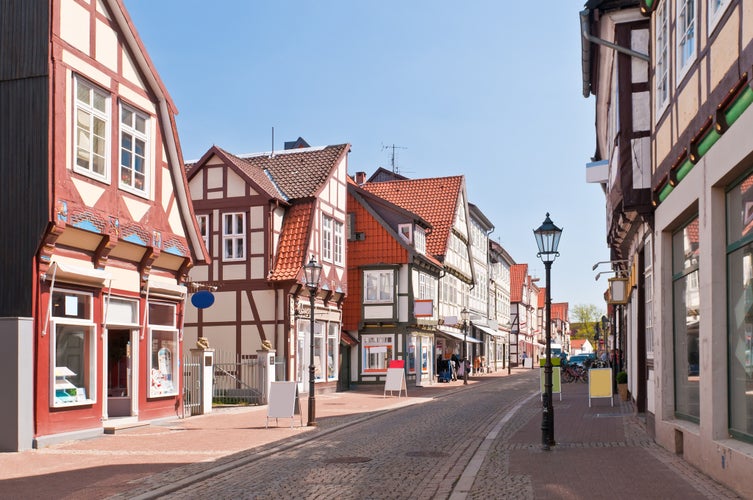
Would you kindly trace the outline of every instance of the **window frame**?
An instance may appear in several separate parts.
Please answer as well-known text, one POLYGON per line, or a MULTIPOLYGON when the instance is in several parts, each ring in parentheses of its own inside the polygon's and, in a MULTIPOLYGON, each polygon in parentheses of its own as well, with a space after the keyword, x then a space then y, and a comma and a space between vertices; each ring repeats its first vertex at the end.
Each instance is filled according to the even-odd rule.
POLYGON ((111 173, 110 163, 111 127, 111 103, 112 97, 109 92, 79 75, 73 74, 73 93, 72 100, 73 106, 72 129, 73 133, 72 148, 72 165, 74 172, 105 183, 110 183, 111 173), (87 167, 79 165, 79 149, 82 149, 79 128, 79 116, 80 112, 88 114, 89 118, 88 128, 89 140, 89 147, 85 150, 88 154, 87 167), (99 137, 104 143, 104 155, 96 155, 103 160, 103 172, 99 173, 95 170, 94 159, 94 139, 95 119, 103 120, 103 136, 99 137), (89 102, 87 103, 79 99, 79 87, 88 88, 89 96, 89 102), (104 111, 97 109, 93 102, 95 95, 98 95, 104 100, 105 107, 104 111))
POLYGON ((339 376, 339 340, 340 324, 335 322, 329 322, 325 344, 326 344, 326 359, 327 381, 333 381, 338 380, 339 376))
POLYGON ((209 243, 211 231, 210 220, 210 214, 197 214, 196 219, 199 230, 200 235, 204 242, 207 250, 211 254, 210 244, 209 243))
POLYGON ((227 212, 222 214, 222 237, 223 241, 222 248, 222 258, 223 262, 238 262, 246 260, 246 212, 227 212), (228 255, 227 242, 233 242, 233 255, 228 255), (235 231, 238 227, 238 217, 241 217, 241 232, 236 233, 235 231), (232 219, 231 227, 232 231, 228 232, 228 217, 232 219), (237 256, 236 252, 237 248, 236 244, 240 242, 242 248, 237 256))
POLYGON ((155 301, 149 301, 146 306, 148 310, 148 320, 147 324, 148 334, 147 347, 148 351, 146 367, 149 383, 148 398, 172 397, 178 395, 180 390, 180 373, 179 369, 180 351, 180 344, 179 331, 176 325, 177 304, 155 301), (165 307, 168 311, 169 322, 159 322, 159 316, 153 313, 152 307, 165 307), (164 359, 163 349, 167 349, 167 353, 171 356, 169 360, 164 359), (155 334, 160 334, 159 344, 155 346, 155 334), (169 361, 169 365, 165 365, 163 370, 164 361, 169 361), (167 348, 172 345, 173 353, 167 348), (155 369, 155 359, 158 367, 155 369), (156 351, 154 347, 159 347, 156 351), (169 366, 169 371, 165 370, 169 366))
POLYGON ((91 293, 67 289, 54 289, 50 295, 49 300, 54 301, 57 296, 62 296, 64 309, 67 313, 73 305, 70 299, 74 297, 86 299, 82 312, 76 301, 76 314, 56 314, 55 307, 51 307, 51 325, 50 354, 49 358, 50 366, 49 382, 50 386, 49 404, 51 408, 64 408, 85 406, 95 404, 97 399, 97 326, 94 321, 94 295, 91 293), (58 334, 63 333, 68 335, 74 332, 60 332, 72 328, 83 329, 85 336, 83 343, 83 353, 81 360, 85 373, 81 375, 72 371, 68 366, 58 366, 57 358, 58 354, 58 334), (82 386, 75 385, 66 378, 76 376, 83 380, 82 386), (57 382, 58 372, 64 380, 57 382), (58 390, 63 391, 75 391, 63 393, 58 394, 58 390), (66 369, 74 375, 71 375, 62 369, 66 369))
POLYGON ((386 374, 389 366, 389 361, 395 359, 395 340, 394 335, 390 334, 383 335, 375 334, 365 334, 360 336, 361 346, 361 374, 367 375, 380 374, 386 374), (384 367, 380 363, 372 364, 372 361, 384 361, 384 367))
POLYGON ((120 189, 142 197, 147 197, 151 186, 150 149, 151 145, 149 133, 150 131, 150 116, 134 107, 120 101, 119 133, 118 137, 119 145, 118 178, 120 189), (143 184, 141 188, 137 187, 135 177, 137 170, 133 164, 137 155, 136 146, 138 140, 143 141, 143 184), (144 122, 144 130, 143 132, 131 124, 127 124, 123 122, 126 112, 130 113, 134 122, 140 117, 144 122), (131 150, 125 150, 123 138, 125 134, 131 136, 132 146, 131 150), (123 168, 130 170, 131 175, 132 185, 125 182, 123 168), (124 152, 128 152, 131 156, 131 161, 132 165, 128 166, 123 164, 124 152))
POLYGON ((363 304, 390 304, 395 302, 395 271, 392 269, 367 269, 363 271, 363 304), (370 297, 371 283, 375 283, 374 296, 370 297), (371 276, 376 276, 375 282, 369 280, 371 276), (388 297, 384 297, 386 289, 389 291, 388 297), (383 282, 388 276, 388 283, 383 282))
POLYGON ((670 92, 670 53, 669 49, 670 39, 670 32, 669 11, 668 2, 661 2, 657 8, 655 31, 656 62, 655 73, 655 85, 654 89, 656 114, 657 123, 668 107, 670 92), (660 82, 663 82, 665 95, 661 101, 659 100, 660 92, 660 82), (660 65, 662 65, 663 71, 659 70, 660 65), (658 26, 662 20, 662 26, 658 26))
POLYGON ((708 35, 710 36, 720 22, 730 4, 732 3, 731 0, 708 0, 707 4, 708 8, 708 35))
POLYGON ((322 214, 321 223, 321 257, 323 261, 333 263, 333 225, 334 219, 326 214, 322 214))
POLYGON ((676 83, 679 84, 687 74, 695 61, 698 53, 698 42, 697 44, 698 31, 697 27, 698 19, 697 0, 680 0, 676 6, 677 11, 675 20, 676 32, 676 50, 675 59, 677 78, 676 83), (684 54, 685 46, 692 41, 692 49, 685 58, 684 54), (692 7, 692 20, 686 21, 689 17, 686 13, 692 7), (688 31, 692 32, 690 37, 688 31))
POLYGON ((337 220, 333 220, 333 260, 336 265, 343 265, 345 256, 344 238, 345 230, 344 223, 337 220))

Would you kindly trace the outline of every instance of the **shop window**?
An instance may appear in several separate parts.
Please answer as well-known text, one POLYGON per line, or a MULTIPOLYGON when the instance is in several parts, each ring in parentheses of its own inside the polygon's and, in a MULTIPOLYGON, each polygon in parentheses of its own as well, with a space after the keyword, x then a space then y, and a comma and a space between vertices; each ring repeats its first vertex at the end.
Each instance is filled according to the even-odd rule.
POLYGON ((149 303, 148 308, 149 340, 149 355, 148 368, 150 384, 149 397, 156 397, 177 395, 179 382, 178 377, 179 346, 178 331, 175 327, 175 305, 159 303, 149 303))
POLYGON ((362 371, 364 374, 387 373, 389 361, 393 359, 394 345, 394 339, 392 335, 361 335, 362 355, 362 371))
POLYGON ((700 382, 701 378, 699 333, 700 317, 699 256, 699 221, 697 216, 674 235, 672 244, 673 260, 674 354, 675 376, 675 411, 677 416, 696 422, 700 421, 700 382))
POLYGON ((319 381, 323 380, 324 374, 326 371, 326 364, 325 366, 326 357, 324 337, 322 329, 322 324, 318 322, 315 323, 314 344, 314 356, 315 380, 319 381))
POLYGON ((727 344, 729 401, 729 434, 753 443, 753 405, 751 405, 751 390, 753 383, 753 175, 750 175, 727 193, 727 307, 728 321, 727 344))
POLYGON ((139 326, 139 306, 138 301, 127 299, 113 297, 105 299, 105 317, 108 325, 119 325, 137 327, 139 326))
POLYGON ((327 338, 327 380, 336 380, 338 377, 339 364, 338 366, 339 344, 339 339, 340 323, 329 323, 327 338))
POLYGON ((51 407, 61 407, 92 404, 96 401, 96 329, 93 319, 92 296, 88 294, 61 290, 55 290, 52 295, 52 314, 54 337, 51 341, 51 407))

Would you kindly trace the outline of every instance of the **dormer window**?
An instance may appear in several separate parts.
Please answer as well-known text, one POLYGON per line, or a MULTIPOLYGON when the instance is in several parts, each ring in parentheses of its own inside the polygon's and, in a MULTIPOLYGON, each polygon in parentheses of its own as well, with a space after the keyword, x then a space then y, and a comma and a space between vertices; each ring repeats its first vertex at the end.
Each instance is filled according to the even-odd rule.
POLYGON ((398 227, 399 234, 403 237, 403 239, 409 243, 413 243, 413 237, 412 233, 413 225, 411 224, 399 224, 398 227))
POLYGON ((425 231, 423 228, 416 226, 414 229, 414 246, 416 251, 422 254, 426 254, 426 236, 425 231))

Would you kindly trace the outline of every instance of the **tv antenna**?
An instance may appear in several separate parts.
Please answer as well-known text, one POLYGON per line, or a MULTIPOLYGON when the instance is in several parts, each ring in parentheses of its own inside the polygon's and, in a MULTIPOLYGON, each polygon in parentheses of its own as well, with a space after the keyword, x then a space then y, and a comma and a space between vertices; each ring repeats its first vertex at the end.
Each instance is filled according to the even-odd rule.
POLYGON ((390 161, 393 174, 399 174, 399 169, 396 163, 396 149, 402 149, 404 150, 408 148, 394 145, 388 146, 383 144, 382 147, 383 150, 387 149, 391 149, 391 159, 390 161))

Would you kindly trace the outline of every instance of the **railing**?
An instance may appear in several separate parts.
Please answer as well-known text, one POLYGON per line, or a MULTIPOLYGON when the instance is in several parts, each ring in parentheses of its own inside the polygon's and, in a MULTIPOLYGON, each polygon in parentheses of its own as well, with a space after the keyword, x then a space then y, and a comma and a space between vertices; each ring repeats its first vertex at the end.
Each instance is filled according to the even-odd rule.
POLYGON ((214 357, 213 398, 213 405, 223 404, 227 405, 242 404, 257 405, 262 403, 262 389, 267 381, 262 379, 262 371, 259 367, 256 355, 237 355, 233 353, 224 353, 216 350, 214 357))

